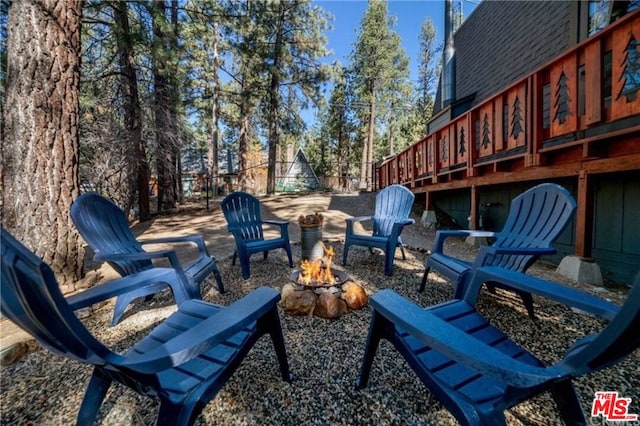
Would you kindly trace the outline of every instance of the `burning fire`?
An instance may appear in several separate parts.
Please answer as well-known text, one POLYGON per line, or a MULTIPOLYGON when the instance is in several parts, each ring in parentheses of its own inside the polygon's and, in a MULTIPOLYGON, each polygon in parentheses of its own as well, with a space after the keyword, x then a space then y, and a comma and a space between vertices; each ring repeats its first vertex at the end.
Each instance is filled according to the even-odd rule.
POLYGON ((321 242, 324 254, 322 258, 316 259, 312 261, 306 259, 301 261, 300 265, 301 271, 298 277, 298 282, 305 285, 324 284, 332 284, 336 282, 336 278, 331 269, 331 265, 335 252, 332 246, 327 247, 321 242))

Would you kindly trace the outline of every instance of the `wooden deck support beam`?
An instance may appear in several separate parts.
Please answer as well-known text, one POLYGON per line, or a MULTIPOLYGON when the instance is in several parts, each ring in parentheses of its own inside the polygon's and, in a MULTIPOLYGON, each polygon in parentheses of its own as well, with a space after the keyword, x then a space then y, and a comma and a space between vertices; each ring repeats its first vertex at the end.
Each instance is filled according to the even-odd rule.
POLYGON ((582 258, 590 258, 591 256, 593 230, 591 229, 593 222, 593 208, 594 204, 593 195, 593 188, 591 176, 588 172, 581 170, 578 176, 577 201, 576 224, 575 256, 582 258))
POLYGON ((470 229, 475 230, 479 229, 479 204, 478 189, 476 185, 472 185, 470 188, 470 199, 471 203, 470 210, 470 224, 469 222, 470 229))

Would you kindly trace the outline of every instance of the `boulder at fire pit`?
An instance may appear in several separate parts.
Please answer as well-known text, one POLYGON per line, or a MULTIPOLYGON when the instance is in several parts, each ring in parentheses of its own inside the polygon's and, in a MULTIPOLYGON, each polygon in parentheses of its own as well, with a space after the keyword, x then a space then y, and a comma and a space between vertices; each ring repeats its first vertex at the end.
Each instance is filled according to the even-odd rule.
POLYGON ((346 282, 342 287, 343 292, 341 296, 345 301, 349 308, 356 310, 360 309, 365 306, 368 302, 368 297, 363 287, 359 285, 352 282, 346 282))
POLYGON ((291 315, 306 316, 310 316, 314 311, 318 297, 312 290, 297 291, 293 285, 288 283, 283 287, 282 294, 281 305, 285 312, 291 315))
POLYGON ((338 318, 342 315, 348 313, 348 308, 346 302, 338 297, 338 296, 330 292, 324 292, 319 297, 314 309, 314 314, 319 317, 327 319, 333 319, 338 318))

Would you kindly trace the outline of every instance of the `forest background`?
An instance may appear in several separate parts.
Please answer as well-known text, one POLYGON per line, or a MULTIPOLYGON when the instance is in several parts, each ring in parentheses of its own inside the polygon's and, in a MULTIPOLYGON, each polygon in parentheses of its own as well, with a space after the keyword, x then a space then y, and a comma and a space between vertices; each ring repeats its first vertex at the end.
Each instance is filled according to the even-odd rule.
MULTIPOLYGON (((433 109, 442 43, 437 41, 433 20, 426 15, 419 34, 418 79, 410 79, 409 59, 403 49, 386 1, 369 0, 346 63, 328 63, 327 32, 334 18, 319 4, 306 0, 257 1, 253 0, 206 0, 114 1, 0 0, 0 43, 2 122, 2 225, 49 263, 62 283, 74 283, 82 274, 82 247, 68 215, 69 207, 81 190, 92 189, 104 194, 143 221, 151 217, 151 201, 158 213, 172 209, 184 199, 183 172, 198 175, 216 190, 225 177, 233 176, 233 189, 271 194, 276 191, 276 178, 284 174, 297 148, 303 147, 314 170, 325 186, 344 186, 347 179, 363 190, 372 190, 374 163, 423 138, 433 109), (314 124, 309 127, 302 116, 308 110, 315 110, 314 124)), ((455 25, 461 24, 462 14, 456 14, 455 25)))

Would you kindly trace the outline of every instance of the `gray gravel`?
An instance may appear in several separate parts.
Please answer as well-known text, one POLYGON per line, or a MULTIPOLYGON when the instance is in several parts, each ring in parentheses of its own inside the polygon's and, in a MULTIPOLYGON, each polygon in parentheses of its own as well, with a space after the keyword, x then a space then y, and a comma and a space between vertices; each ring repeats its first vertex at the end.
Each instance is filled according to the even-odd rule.
MULTIPOLYGON (((370 318, 370 308, 353 311, 337 320, 280 315, 291 369, 296 378, 291 384, 281 381, 274 353, 267 337, 260 340, 234 375, 206 407, 195 424, 218 425, 341 425, 362 424, 391 425, 456 424, 455 420, 429 393, 389 343, 383 342, 376 356, 368 388, 361 391, 354 390, 354 383, 358 374, 370 318)), ((90 366, 55 356, 42 349, 36 349, 21 361, 1 370, 2 425, 37 424, 59 425, 73 423, 91 372, 90 366)), ((569 345, 578 337, 602 328, 603 324, 596 319, 578 314, 563 306, 536 298, 537 322, 530 321, 519 299, 498 290, 497 294, 482 293, 478 309, 521 344, 547 362, 558 360, 569 345)), ((407 234, 415 235, 405 262, 397 252, 394 277, 383 276, 383 256, 357 247, 350 250, 349 263, 344 269, 371 294, 383 288, 391 288, 424 307, 450 299, 452 286, 433 272, 423 295, 416 291, 422 275, 425 256, 423 248, 429 247, 434 233, 416 225, 407 234)), ((137 302, 117 327, 108 327, 112 311, 112 301, 94 308, 91 316, 82 320, 99 339, 116 351, 124 350, 175 309, 169 294, 163 294, 148 302, 137 302)), ((223 258, 219 263, 227 293, 218 295, 212 277, 205 282, 203 299, 228 305, 262 284, 279 289, 286 283, 290 272, 283 253, 275 251, 265 261, 258 255, 252 257, 250 280, 242 280, 239 266, 232 266, 229 258, 223 258)), ((637 352, 620 365, 575 381, 586 413, 590 409, 595 391, 610 390, 632 399, 631 412, 640 413, 640 360, 637 352)), ((120 385, 113 385, 100 411, 100 423, 111 425, 138 425, 154 423, 158 405, 153 400, 138 395, 120 385)), ((508 424, 539 425, 559 424, 556 407, 548 395, 544 394, 507 411, 508 424)), ((465 257, 472 257, 476 251, 460 241, 456 241, 450 248, 465 257)), ((600 295, 618 302, 624 298, 624 292, 590 289, 600 295)), ((532 274, 556 277, 551 267, 543 264, 532 267, 532 274)), ((336 239, 328 238, 341 259, 342 243, 336 239)), ((294 257, 299 260, 300 246, 294 244, 294 257)))

